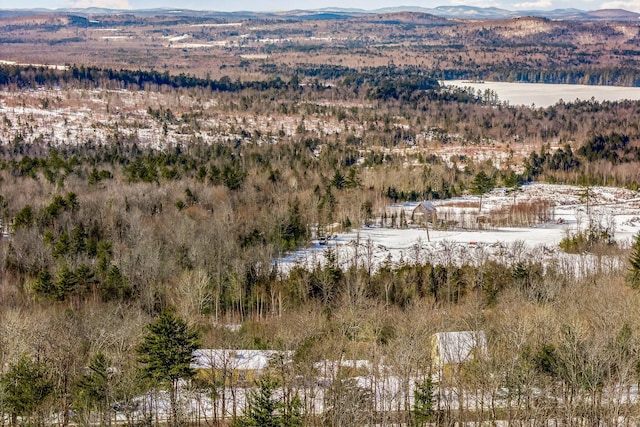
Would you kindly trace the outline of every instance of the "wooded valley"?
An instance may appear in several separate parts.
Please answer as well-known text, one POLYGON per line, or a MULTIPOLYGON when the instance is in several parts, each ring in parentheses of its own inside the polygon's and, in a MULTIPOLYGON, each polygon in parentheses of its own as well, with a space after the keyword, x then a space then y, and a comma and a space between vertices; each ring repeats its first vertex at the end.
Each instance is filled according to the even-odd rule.
MULTIPOLYGON (((574 257, 543 260, 522 256, 522 244, 506 245, 503 262, 478 257, 461 262, 423 257, 374 265, 352 260, 345 268, 328 244, 322 262, 281 269, 280 259, 343 232, 371 227, 424 230, 413 217, 392 213, 391 204, 488 195, 495 188, 516 192, 533 181, 576 185, 582 187, 587 211, 594 186, 613 186, 638 191, 640 153, 639 102, 562 101, 546 109, 507 105, 494 93, 442 86, 442 70, 416 64, 387 64, 371 66, 293 64, 282 62, 260 74, 256 66, 242 76, 153 70, 89 63, 56 68, 34 65, 0 64, 0 425, 158 425, 456 425, 500 420, 509 425, 631 425, 639 420, 638 387, 640 380, 640 240, 621 241, 588 215, 588 226, 554 249, 574 257), (194 350, 272 351, 270 363, 257 374, 227 364, 195 367, 191 356, 194 350), (483 341, 467 360, 444 368, 434 349, 434 333, 482 331, 483 341), (596 267, 576 272, 582 262, 596 267)), ((515 198, 507 219, 500 224, 478 221, 478 229, 548 224, 535 203, 515 198)), ((635 65, 613 59, 587 79, 555 78, 551 81, 635 83, 635 65), (622 69, 613 80, 604 72, 622 69)), ((481 78, 504 77, 498 65, 481 66, 475 74, 481 78)), ((519 81, 550 81, 548 77, 519 74, 509 77, 519 81)), ((557 76, 583 72, 572 64, 563 64, 557 76)), ((460 226, 434 220, 426 224, 433 230, 460 226)), ((469 77, 463 66, 452 75, 469 77)))

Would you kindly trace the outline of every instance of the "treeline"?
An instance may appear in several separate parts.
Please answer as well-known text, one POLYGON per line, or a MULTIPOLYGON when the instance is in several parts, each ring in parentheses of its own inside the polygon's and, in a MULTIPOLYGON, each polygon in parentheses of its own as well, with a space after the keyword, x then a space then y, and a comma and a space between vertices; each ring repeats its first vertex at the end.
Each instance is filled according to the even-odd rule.
POLYGON ((555 150, 551 151, 548 146, 542 146, 539 152, 532 152, 524 161, 524 176, 528 179, 533 180, 542 178, 552 181, 562 181, 574 184, 587 185, 602 185, 625 186, 634 189, 638 189, 638 182, 629 175, 630 170, 640 161, 640 150, 638 146, 632 144, 629 136, 613 132, 607 135, 597 134, 592 136, 574 151, 571 146, 567 144, 555 150))
MULTIPOLYGON (((91 144, 54 149, 36 145, 15 144, 2 150, 3 189, 0 193, 0 218, 13 237, 4 243, 3 270, 28 285, 29 293, 45 300, 81 300, 91 295, 102 300, 136 301, 139 297, 151 311, 168 303, 166 291, 155 292, 150 301, 146 287, 149 283, 170 281, 176 272, 203 271, 208 276, 206 287, 213 286, 220 292, 203 311, 216 312, 219 318, 229 314, 253 317, 254 303, 282 286, 277 271, 271 268, 271 259, 306 244, 314 228, 338 222, 349 228, 373 221, 387 202, 382 189, 375 186, 365 187, 361 170, 353 165, 349 155, 351 148, 334 145, 325 146, 321 158, 315 158, 313 148, 304 141, 290 146, 236 147, 220 144, 158 151, 127 143, 91 144), (191 232, 203 239, 200 243, 191 240, 191 232), (206 242, 220 242, 213 249, 206 242), (154 253, 150 258, 143 253, 148 250, 154 253), (140 245, 146 239, 149 246, 140 245)), ((331 294, 335 294, 341 286, 333 282, 331 294)), ((276 309, 261 301, 263 308, 276 309)), ((443 166, 437 165, 436 170, 447 171, 443 166)), ((311 294, 299 296, 307 300, 311 294)), ((385 166, 378 166, 382 175, 385 166)))
MULTIPOLYGON (((360 168, 353 163, 349 146, 327 144, 318 158, 310 141, 270 146, 197 145, 161 151, 139 147, 135 143, 91 144, 56 148, 18 144, 3 148, 0 218, 12 237, 3 243, 2 268, 16 282, 12 285, 43 301, 81 301, 90 297, 106 301, 136 302, 151 313, 173 303, 178 296, 171 283, 196 272, 204 277, 196 315, 214 315, 217 320, 229 317, 252 318, 313 302, 325 305, 344 299, 353 283, 360 283, 358 292, 375 303, 404 307, 421 300, 456 301, 470 290, 486 292, 487 302, 497 297, 501 290, 515 287, 516 277, 529 277, 528 271, 538 271, 542 267, 520 265, 517 273, 504 266, 478 265, 446 266, 426 261, 418 248, 415 257, 419 265, 387 265, 378 270, 371 264, 349 263, 328 251, 329 263, 297 268, 283 275, 272 260, 302 246, 327 227, 357 227, 387 219, 386 205, 398 201, 446 198, 468 191, 481 195, 499 184, 515 189, 526 179, 537 178, 549 168, 567 165, 570 171, 576 161, 565 158, 571 151, 558 150, 541 158, 534 152, 526 163, 525 174, 503 173, 489 167, 462 170, 436 162, 408 173, 398 161, 360 168), (399 174, 404 176, 405 184, 386 185, 399 174)), ((362 254, 367 252, 367 242, 360 242, 362 254)))
POLYGON ((640 79, 634 71, 633 67, 624 66, 612 67, 577 66, 569 68, 558 66, 544 68, 528 65, 507 63, 509 64, 491 64, 483 66, 478 66, 471 69, 459 68, 451 69, 433 70, 432 75, 444 80, 475 79, 490 81, 518 82, 527 83, 567 84, 598 85, 625 86, 636 87, 640 86, 640 79))
MULTIPOLYGON (((595 182, 634 186, 630 165, 636 153, 637 128, 631 118, 637 108, 637 101, 595 103, 591 101, 562 102, 544 109, 507 106, 496 100, 494 94, 478 94, 465 89, 426 90, 433 82, 429 76, 418 70, 387 66, 359 74, 340 67, 336 72, 343 77, 335 86, 301 85, 302 75, 295 74, 287 84, 279 78, 286 96, 269 86, 249 87, 237 86, 238 92, 217 92, 208 87, 188 90, 192 97, 206 96, 222 96, 220 110, 226 114, 230 112, 264 114, 273 111, 298 117, 298 124, 293 135, 281 128, 274 133, 250 127, 246 122, 234 124, 231 139, 236 145, 259 143, 267 138, 276 139, 287 144, 274 150, 292 150, 295 161, 306 167, 330 168, 351 166, 361 157, 366 167, 398 166, 404 159, 425 166, 438 165, 438 169, 445 169, 445 160, 458 164, 447 173, 449 179, 426 178, 418 185, 407 183, 382 186, 381 193, 391 186, 400 195, 399 200, 415 200, 431 193, 435 197, 458 194, 461 186, 476 172, 474 164, 457 172, 457 168, 470 160, 463 156, 453 156, 448 159, 424 154, 432 140, 445 144, 483 144, 506 140, 515 152, 521 144, 559 144, 562 148, 555 154, 549 153, 550 159, 530 158, 527 179, 541 179, 542 168, 551 174, 561 173, 554 179, 577 182, 576 173, 598 177, 595 182), (309 154, 325 143, 320 130, 311 131, 305 125, 314 120, 336 121, 345 130, 332 139, 327 161, 318 163, 309 154), (584 155, 567 151, 566 145, 575 146, 597 135, 606 135, 612 132, 628 139, 625 146, 614 150, 600 147, 601 142, 585 149, 584 155), (325 105, 328 99, 375 102, 378 108, 325 105), (423 150, 415 154, 393 153, 376 148, 413 147, 423 150)), ((131 125, 122 120, 108 126, 108 142, 94 161, 120 164, 129 181, 155 182, 159 179, 175 180, 185 173, 238 189, 248 172, 238 154, 228 148, 204 148, 197 144, 195 157, 178 159, 170 152, 137 156, 137 138, 124 135, 137 133, 138 124, 131 125), (201 159, 209 156, 217 157, 215 164, 204 165, 201 159), (133 150, 135 155, 128 159, 126 150, 133 150)), ((40 167, 48 181, 52 182, 69 173, 73 159, 64 165, 52 163, 45 167, 28 152, 40 149, 36 146, 27 149, 23 141, 43 137, 29 134, 29 127, 25 127, 0 149, 13 156, 12 173, 23 176, 40 167)), ((195 141, 207 116, 187 109, 166 106, 146 109, 149 116, 162 126, 163 136, 170 138, 170 130, 182 135, 192 133, 195 141)), ((97 168, 91 178, 94 182, 110 176, 103 168, 97 168)), ((86 141, 75 150, 90 149, 96 142, 86 141)), ((269 172, 272 180, 284 171, 273 168, 269 172)), ((5 117, 3 126, 11 130, 15 125, 5 117)), ((264 161, 263 155, 256 152, 252 161, 264 161)), ((45 73, 66 73, 61 71, 39 69, 45 73)), ((49 105, 55 101, 45 98, 42 105, 49 105)), ((170 76, 170 80, 180 81, 179 76, 170 76)), ((325 176, 334 173, 324 168, 325 176)))
POLYGON ((321 81, 339 81, 348 86, 354 83, 359 87, 366 82, 372 82, 371 86, 376 87, 380 81, 387 79, 392 75, 394 79, 401 78, 410 79, 422 76, 427 80, 421 85, 423 89, 435 88, 438 81, 449 80, 479 79, 489 81, 497 81, 531 83, 601 85, 630 86, 636 87, 640 85, 640 80, 634 71, 633 67, 625 66, 598 67, 591 65, 581 65, 577 63, 575 67, 567 68, 556 65, 542 68, 526 64, 512 63, 501 64, 501 63, 479 65, 468 69, 463 66, 452 68, 442 68, 424 69, 412 66, 391 66, 358 69, 342 66, 319 64, 309 67, 298 67, 293 70, 288 67, 275 67, 273 71, 291 73, 321 81))
POLYGON ((290 87, 287 83, 278 78, 270 80, 249 82, 232 81, 229 77, 223 77, 217 81, 207 78, 201 78, 183 73, 176 75, 166 72, 121 69, 115 70, 83 65, 79 66, 73 65, 64 70, 59 70, 47 67, 8 65, 0 65, 0 85, 14 85, 20 88, 24 88, 44 86, 64 86, 74 82, 88 84, 95 87, 100 87, 106 84, 111 84, 123 89, 138 88, 144 88, 150 85, 156 87, 167 86, 173 88, 207 88, 214 91, 235 92, 250 88, 259 90, 276 89, 284 89, 290 87))
POLYGON ((296 69, 290 81, 284 81, 279 76, 258 81, 233 81, 228 77, 223 77, 218 80, 198 77, 182 73, 175 75, 166 72, 121 69, 117 70, 82 65, 80 66, 73 65, 64 70, 58 70, 54 68, 18 65, 0 65, 0 85, 14 85, 20 88, 47 86, 62 86, 75 82, 87 84, 97 87, 109 83, 123 89, 166 86, 173 88, 206 88, 213 91, 230 92, 237 92, 248 89, 254 89, 260 91, 270 90, 299 89, 298 74, 313 77, 320 77, 325 81, 334 81, 341 77, 343 85, 353 88, 366 87, 377 88, 382 93, 374 92, 369 96, 382 99, 393 98, 398 99, 401 91, 431 90, 439 87, 437 81, 429 75, 416 68, 406 67, 402 69, 392 66, 358 70, 350 68, 338 69, 333 72, 310 72, 304 69, 296 69))

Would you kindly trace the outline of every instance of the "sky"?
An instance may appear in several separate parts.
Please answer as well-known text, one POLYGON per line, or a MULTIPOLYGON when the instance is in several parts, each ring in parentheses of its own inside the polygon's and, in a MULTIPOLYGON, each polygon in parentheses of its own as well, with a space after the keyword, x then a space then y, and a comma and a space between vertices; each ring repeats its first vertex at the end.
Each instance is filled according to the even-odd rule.
POLYGON ((46 8, 51 9, 71 7, 98 7, 122 9, 177 8, 200 10, 231 11, 247 10, 256 11, 281 11, 297 9, 315 9, 327 7, 357 8, 369 10, 386 7, 407 6, 416 6, 431 8, 438 6, 459 5, 465 5, 483 7, 497 7, 510 10, 546 10, 568 8, 575 8, 585 10, 590 10, 612 8, 620 8, 640 13, 640 0, 316 0, 312 2, 305 0, 283 0, 275 1, 253 0, 211 0, 207 1, 189 0, 22 0, 18 2, 14 0, 0 0, 0 9, 27 8, 46 8))

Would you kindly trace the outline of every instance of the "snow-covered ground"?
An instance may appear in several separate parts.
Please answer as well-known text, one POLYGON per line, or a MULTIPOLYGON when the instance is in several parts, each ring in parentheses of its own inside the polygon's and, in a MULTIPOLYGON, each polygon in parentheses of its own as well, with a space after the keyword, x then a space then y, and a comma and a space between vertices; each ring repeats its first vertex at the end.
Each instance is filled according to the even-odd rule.
POLYGON ((496 92, 500 101, 505 101, 512 105, 534 105, 538 107, 548 107, 562 100, 566 102, 573 102, 577 100, 588 100, 605 101, 636 100, 640 99, 640 88, 615 86, 595 86, 587 85, 565 84, 526 83, 504 82, 473 82, 462 80, 443 81, 446 86, 470 87, 482 93, 487 89, 496 92))
MULTIPOLYGON (((585 229, 590 221, 600 223, 605 228, 613 231, 615 240, 622 246, 627 246, 640 229, 640 193, 629 190, 605 187, 591 187, 589 205, 581 194, 586 190, 581 187, 563 185, 531 184, 522 187, 522 192, 516 194, 516 202, 549 203, 551 214, 541 222, 529 227, 497 227, 468 220, 480 216, 487 216, 513 205, 514 198, 503 189, 497 189, 482 198, 482 213, 478 212, 479 197, 469 196, 433 202, 438 211, 438 217, 456 218, 455 225, 447 229, 428 229, 409 223, 405 229, 384 227, 379 225, 364 227, 347 232, 334 234, 326 241, 314 240, 310 246, 275 261, 283 273, 298 265, 308 267, 325 262, 328 251, 332 251, 340 267, 345 269, 356 264, 374 270, 387 263, 397 265, 401 263, 467 264, 480 264, 490 258, 507 264, 533 259, 550 261, 569 260, 580 256, 564 254, 558 247, 559 241, 571 234, 585 229)), ((404 211, 406 218, 411 218, 411 213, 418 203, 406 203, 399 205, 392 205, 387 208, 388 215, 404 211)), ((583 263, 578 263, 580 271, 585 269, 583 263)), ((609 268, 617 268, 613 259, 609 268)))
MULTIPOLYGON (((228 419, 245 414, 250 396, 254 388, 228 387, 223 394, 219 387, 217 399, 213 400, 211 391, 192 389, 185 382, 178 393, 179 415, 185 419, 196 420, 228 419)), ((414 407, 415 399, 414 395, 415 385, 423 379, 412 377, 404 379, 388 372, 380 376, 369 375, 349 377, 346 382, 352 387, 356 387, 370 396, 376 411, 389 412, 407 410, 414 407)), ((480 413, 491 408, 516 407, 515 395, 519 392, 503 388, 481 391, 464 391, 454 387, 436 388, 438 396, 434 405, 443 410, 458 410, 461 402, 466 410, 480 413)), ((127 405, 129 411, 117 410, 115 416, 117 423, 169 420, 171 408, 168 393, 164 391, 152 391, 136 398, 127 405)), ((324 378, 324 385, 314 385, 307 387, 295 387, 290 391, 299 395, 302 401, 302 413, 310 415, 321 415, 328 409, 326 399, 327 387, 334 381, 324 378)), ((638 386, 608 388, 604 390, 602 402, 617 407, 630 404, 637 404, 639 397, 638 386)), ((573 405, 591 404, 590 395, 577 398, 573 405)), ((521 392, 523 397, 528 394, 542 396, 543 391, 537 390, 521 392)), ((546 396, 549 402, 563 403, 560 397, 546 396)), ((276 389, 273 394, 277 398, 282 396, 282 389, 276 389)), ((543 416, 533 410, 532 415, 543 416)), ((386 369, 391 367, 380 367, 386 369)))

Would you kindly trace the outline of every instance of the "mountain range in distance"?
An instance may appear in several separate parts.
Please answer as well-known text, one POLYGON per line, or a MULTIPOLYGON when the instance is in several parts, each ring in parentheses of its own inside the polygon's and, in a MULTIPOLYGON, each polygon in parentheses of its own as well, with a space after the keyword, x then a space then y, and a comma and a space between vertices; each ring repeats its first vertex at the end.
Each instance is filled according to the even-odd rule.
POLYGON ((190 16, 202 18, 206 17, 242 19, 272 17, 299 19, 305 20, 312 19, 345 19, 370 15, 389 14, 408 12, 426 14, 449 19, 509 19, 528 16, 557 20, 590 21, 640 21, 640 14, 622 9, 606 9, 586 11, 573 8, 549 10, 522 10, 514 11, 493 7, 481 7, 457 5, 455 6, 440 6, 433 8, 426 8, 415 6, 405 6, 391 7, 371 10, 344 8, 326 8, 310 10, 297 10, 277 12, 259 12, 247 11, 227 12, 181 9, 116 9, 94 8, 34 9, 0 9, 0 17, 48 13, 72 13, 82 15, 130 14, 147 16, 152 15, 190 16))
POLYGON ((575 20, 624 20, 633 21, 640 20, 640 14, 622 9, 605 9, 588 11, 572 8, 548 10, 520 10, 514 11, 493 7, 481 7, 459 5, 455 6, 440 6, 433 8, 425 8, 414 6, 382 8, 370 11, 354 9, 325 8, 318 12, 325 12, 363 14, 381 14, 405 12, 425 13, 440 17, 454 19, 509 19, 527 16, 538 17, 550 19, 575 20))

